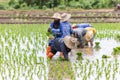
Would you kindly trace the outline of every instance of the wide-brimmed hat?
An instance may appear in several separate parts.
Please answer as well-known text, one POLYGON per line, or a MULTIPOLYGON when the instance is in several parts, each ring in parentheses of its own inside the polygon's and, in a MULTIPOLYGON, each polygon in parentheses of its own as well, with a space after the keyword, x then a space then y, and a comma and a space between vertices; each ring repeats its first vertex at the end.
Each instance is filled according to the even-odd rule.
POLYGON ((64 12, 61 16, 63 21, 66 21, 70 19, 71 18, 71 14, 65 13, 64 12))
POLYGON ((64 38, 64 42, 67 47, 71 49, 72 49, 76 48, 76 46, 78 42, 77 38, 76 38, 69 36, 65 36, 64 38))
POLYGON ((95 33, 97 32, 95 28, 90 27, 86 27, 88 28, 84 28, 88 31, 93 31, 93 34, 97 34, 95 33))
POLYGON ((93 37, 94 36, 93 31, 89 30, 91 31, 87 31, 85 37, 86 41, 88 41, 89 42, 93 37))
POLYGON ((57 19, 61 19, 61 15, 58 13, 53 13, 55 14, 51 17, 57 19))

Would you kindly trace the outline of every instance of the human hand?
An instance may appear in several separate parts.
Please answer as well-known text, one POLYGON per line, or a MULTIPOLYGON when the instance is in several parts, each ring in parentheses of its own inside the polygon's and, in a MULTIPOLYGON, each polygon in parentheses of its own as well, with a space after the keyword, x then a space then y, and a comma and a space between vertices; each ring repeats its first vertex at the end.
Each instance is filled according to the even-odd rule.
POLYGON ((93 47, 93 42, 90 42, 90 46, 93 47))

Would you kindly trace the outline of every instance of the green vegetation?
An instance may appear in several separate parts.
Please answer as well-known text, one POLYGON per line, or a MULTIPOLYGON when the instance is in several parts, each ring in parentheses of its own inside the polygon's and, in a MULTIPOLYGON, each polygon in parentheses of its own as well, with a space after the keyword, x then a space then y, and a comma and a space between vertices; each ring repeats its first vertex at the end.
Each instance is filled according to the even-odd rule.
POLYGON ((80 80, 92 80, 90 79, 99 80, 103 79, 106 80, 110 80, 110 79, 114 80, 114 79, 118 80, 119 76, 117 75, 120 75, 119 70, 120 70, 119 66, 120 64, 118 59, 113 60, 109 60, 105 59, 99 60, 100 59, 92 60, 87 59, 85 60, 83 61, 85 62, 77 61, 73 63, 74 69, 74 70, 76 74, 79 79, 80 80))
POLYGON ((120 41, 120 34, 117 34, 115 38, 116 40, 120 41))
POLYGON ((111 58, 111 56, 106 55, 102 55, 102 58, 111 58))
MULTIPOLYGON (((116 7, 114 6, 118 3, 120 3, 120 0, 9 0, 9 3, 7 0, 6 2, 8 6, 6 9, 43 9, 54 8, 65 9, 69 8, 73 8, 77 9, 75 8, 88 9, 92 9, 103 8, 107 8, 116 7)), ((6 5, 2 5, 2 7, 6 7, 6 5)))
POLYGON ((100 39, 105 38, 115 38, 117 34, 118 35, 120 31, 120 23, 95 23, 91 25, 95 26, 93 27, 96 28, 97 32, 97 35, 96 33, 95 38, 102 38, 100 39))
POLYGON ((83 60, 82 53, 83 52, 79 52, 75 53, 77 54, 77 60, 83 60))
POLYGON ((47 66, 45 64, 45 59, 47 59, 43 56, 41 55, 44 55, 45 49, 47 45, 47 41, 46 37, 44 37, 44 33, 42 32, 45 32, 44 27, 37 25, 14 25, 6 24, 4 25, 0 24, 0 43, 0 75, 1 73, 2 80, 12 79, 13 80, 27 79, 31 80, 35 79, 37 80, 42 79, 46 80, 47 76, 47 74, 46 70, 47 66), (43 35, 41 35, 42 33, 43 35), (43 53, 41 53, 42 51, 43 53), (39 28, 40 27, 42 28, 39 28))
POLYGON ((95 42, 95 47, 93 48, 98 49, 102 48, 99 46, 100 42, 95 42))
POLYGON ((75 80, 74 72, 72 68, 71 63, 68 61, 48 61, 49 69, 49 79, 52 80, 75 80))
POLYGON ((113 50, 112 54, 115 55, 120 55, 120 46, 113 48, 113 50))
MULTIPOLYGON (((74 62, 66 61, 62 61, 56 60, 58 61, 53 61, 47 60, 46 56, 45 55, 45 50, 47 46, 48 42, 48 37, 46 33, 49 26, 49 24, 4 24, 0 24, 0 68, 0 72, 2 79, 3 80, 9 80, 7 79, 15 80, 19 80, 25 78, 23 79, 34 80, 32 79, 38 80, 42 79, 47 80, 48 78, 54 80, 68 79, 75 80, 76 76, 82 78, 78 80, 87 80, 91 79, 100 80, 108 80, 113 79, 111 80, 116 80, 120 77, 117 78, 117 75, 120 75, 120 67, 119 69, 120 64, 118 60, 117 59, 110 61, 106 59, 98 60, 99 59, 93 60, 86 59, 82 60, 78 60, 74 62), (93 77, 94 75, 94 79, 93 77)), ((118 33, 119 35, 120 27, 120 23, 92 23, 93 26, 97 29, 97 33, 95 36, 95 38, 101 38, 99 39, 105 38, 109 38, 107 39, 114 38, 118 33)), ((117 48, 113 49, 113 56, 114 54, 116 55, 120 53, 120 47, 115 47, 117 48)), ((78 59, 81 59, 83 55, 81 54, 83 53, 79 52, 77 54, 80 58, 78 59)), ((103 55, 102 58, 106 58, 108 57, 107 55, 103 55)), ((99 45, 99 41, 95 44, 99 45)))

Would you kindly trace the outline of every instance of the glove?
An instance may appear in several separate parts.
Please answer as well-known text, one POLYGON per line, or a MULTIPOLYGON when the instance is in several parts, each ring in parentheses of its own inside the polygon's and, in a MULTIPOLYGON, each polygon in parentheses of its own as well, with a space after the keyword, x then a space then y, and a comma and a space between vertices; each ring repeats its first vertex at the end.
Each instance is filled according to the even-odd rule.
POLYGON ((54 38, 54 36, 50 35, 49 38, 49 40, 53 40, 54 38))

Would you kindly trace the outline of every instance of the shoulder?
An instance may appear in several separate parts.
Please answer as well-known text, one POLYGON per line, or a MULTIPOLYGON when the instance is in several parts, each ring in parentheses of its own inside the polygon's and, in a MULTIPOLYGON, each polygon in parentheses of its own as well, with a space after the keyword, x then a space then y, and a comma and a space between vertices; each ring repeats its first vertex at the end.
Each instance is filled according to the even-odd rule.
POLYGON ((51 22, 50 25, 51 25, 55 22, 51 22))
POLYGON ((66 24, 70 24, 70 22, 66 21, 65 22, 61 22, 61 23, 66 24))
POLYGON ((53 21, 51 24, 50 22, 50 27, 53 27, 53 23, 54 25, 53 21))
POLYGON ((67 24, 71 25, 70 21, 69 23, 68 21, 67 24))

